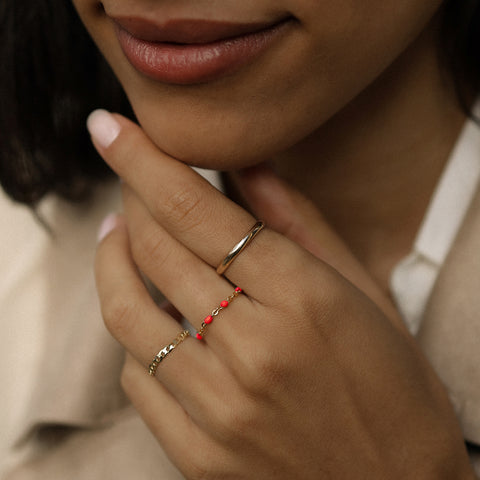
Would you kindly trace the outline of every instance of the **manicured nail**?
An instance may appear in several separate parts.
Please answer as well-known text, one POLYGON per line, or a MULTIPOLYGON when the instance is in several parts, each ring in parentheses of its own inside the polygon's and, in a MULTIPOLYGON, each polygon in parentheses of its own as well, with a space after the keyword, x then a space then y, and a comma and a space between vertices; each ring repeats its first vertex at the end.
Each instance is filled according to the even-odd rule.
POLYGON ((112 114, 105 110, 99 109, 92 112, 87 119, 87 128, 95 142, 100 146, 107 149, 117 137, 120 132, 121 128, 120 124, 115 119, 112 114))
POLYGON ((115 213, 111 213, 104 218, 98 231, 97 239, 99 243, 118 225, 119 219, 118 215, 115 213))

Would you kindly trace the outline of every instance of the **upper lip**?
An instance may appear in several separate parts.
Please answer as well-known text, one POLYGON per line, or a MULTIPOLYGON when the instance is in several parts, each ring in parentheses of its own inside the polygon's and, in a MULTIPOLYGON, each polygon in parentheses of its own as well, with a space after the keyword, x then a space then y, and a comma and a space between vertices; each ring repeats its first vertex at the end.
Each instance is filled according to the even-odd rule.
POLYGON ((163 43, 194 44, 205 44, 262 31, 273 27, 287 20, 292 17, 284 17, 270 22, 256 23, 234 23, 219 21, 196 19, 170 19, 162 23, 145 18, 129 16, 111 16, 112 20, 121 28, 129 32, 132 36, 144 41, 163 43))

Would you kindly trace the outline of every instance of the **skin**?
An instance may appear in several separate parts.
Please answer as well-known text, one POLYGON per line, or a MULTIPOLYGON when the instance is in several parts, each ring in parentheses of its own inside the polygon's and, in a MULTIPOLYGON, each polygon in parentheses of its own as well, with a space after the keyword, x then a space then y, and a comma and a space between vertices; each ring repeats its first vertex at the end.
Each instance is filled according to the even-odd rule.
POLYGON ((93 141, 102 156, 124 180, 125 212, 99 246, 96 265, 97 284, 106 325, 128 352, 122 380, 125 390, 173 462, 187 478, 449 478, 473 478, 456 419, 443 388, 399 318, 388 297, 388 278, 392 265, 408 251, 432 191, 465 117, 456 108, 451 87, 442 77, 434 53, 440 1, 369 2, 267 1, 104 1, 105 12, 93 0, 73 0, 79 14, 125 88, 143 130, 121 117, 98 116, 89 123, 93 141), (231 76, 207 84, 184 87, 161 84, 141 75, 124 59, 107 14, 140 14, 159 18, 177 16, 249 22, 267 20, 285 11, 299 19, 293 30, 259 59, 231 76), (246 292, 211 327, 203 344, 188 338, 160 367, 155 381, 144 373, 158 347, 170 343, 180 330, 176 318, 153 305, 137 272, 140 268, 183 316, 198 328, 205 314, 231 293, 232 286, 212 269, 255 222, 250 212, 217 193, 184 163, 230 171, 232 184, 254 214, 269 224, 224 276, 246 292), (102 134, 99 125, 114 121, 118 135, 113 142, 102 134), (234 173, 268 159, 278 173, 265 168, 234 173))
POLYGON ((263 21, 278 17, 279 12, 292 12, 300 21, 294 30, 274 49, 257 62, 228 78, 203 85, 183 87, 160 84, 141 75, 126 60, 118 44, 111 21, 94 0, 75 0, 74 4, 89 31, 121 81, 144 130, 163 151, 189 164, 228 171, 267 160, 273 163, 282 177, 305 193, 325 212, 330 223, 341 235, 387 293, 389 270, 409 249, 436 181, 464 119, 457 107, 451 86, 445 83, 436 62, 436 34, 440 1, 418 2, 410 0, 398 8, 398 2, 373 0, 368 2, 266 1, 227 2, 223 1, 169 2, 108 0, 102 3, 109 15, 129 14, 161 19, 173 17, 219 19, 243 22, 263 21), (390 168, 379 171, 378 162, 387 157, 390 168), (367 183, 363 180, 374 175, 380 181, 367 183), (400 234, 395 227, 400 223, 405 226, 400 234), (378 207, 390 205, 390 210, 378 207))
POLYGON ((120 131, 113 143, 106 143, 100 129, 107 121, 104 114, 88 122, 95 144, 103 157, 124 180, 124 213, 99 245, 96 261, 97 286, 106 325, 128 353, 122 376, 124 389, 174 464, 187 479, 271 479, 366 478, 473 479, 459 427, 442 385, 400 322, 378 295, 376 305, 362 288, 376 295, 375 284, 369 281, 322 220, 314 206, 270 172, 253 173, 242 185, 254 193, 254 203, 274 225, 296 225, 282 234, 266 228, 221 277, 215 271, 226 245, 232 245, 255 221, 250 214, 217 191, 189 167, 159 151, 138 126, 117 115, 120 131), (158 308, 151 299, 137 269, 143 271, 186 319, 199 329, 202 319, 240 284, 245 292, 211 324, 203 341, 187 338, 160 366, 155 379, 146 375, 146 368, 161 345, 168 345, 181 329, 174 316, 158 308), (335 258, 337 270, 329 266, 329 254, 335 258), (261 184, 276 196, 262 194, 261 184))

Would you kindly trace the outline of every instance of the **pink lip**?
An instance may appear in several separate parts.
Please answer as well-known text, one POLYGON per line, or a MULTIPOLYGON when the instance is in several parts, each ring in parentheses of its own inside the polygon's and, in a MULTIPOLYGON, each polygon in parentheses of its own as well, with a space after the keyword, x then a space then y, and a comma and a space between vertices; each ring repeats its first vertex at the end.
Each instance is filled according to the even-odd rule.
POLYGON ((172 20, 162 25, 157 25, 149 21, 137 18, 113 18, 118 40, 125 55, 134 68, 151 78, 165 83, 187 85, 208 82, 237 70, 244 65, 251 62, 270 46, 275 39, 279 37, 291 22, 291 18, 268 24, 236 24, 197 20, 172 20))

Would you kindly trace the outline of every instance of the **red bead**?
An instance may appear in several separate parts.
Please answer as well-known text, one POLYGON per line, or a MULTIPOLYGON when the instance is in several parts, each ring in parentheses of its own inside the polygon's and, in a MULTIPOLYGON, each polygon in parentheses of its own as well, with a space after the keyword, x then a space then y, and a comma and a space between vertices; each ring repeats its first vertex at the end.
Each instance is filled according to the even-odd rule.
POLYGON ((196 337, 198 340, 202 340, 203 338, 203 337, 200 333, 196 333, 196 337))
POLYGON ((240 287, 236 287, 235 290, 235 292, 240 293, 242 292, 242 289, 240 287))
POLYGON ((206 318, 205 316, 204 323, 207 324, 208 324, 212 323, 213 319, 213 316, 209 315, 206 318))
POLYGON ((229 303, 229 302, 225 300, 221 302, 220 305, 220 306, 224 308, 228 307, 229 303))

